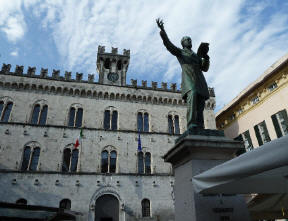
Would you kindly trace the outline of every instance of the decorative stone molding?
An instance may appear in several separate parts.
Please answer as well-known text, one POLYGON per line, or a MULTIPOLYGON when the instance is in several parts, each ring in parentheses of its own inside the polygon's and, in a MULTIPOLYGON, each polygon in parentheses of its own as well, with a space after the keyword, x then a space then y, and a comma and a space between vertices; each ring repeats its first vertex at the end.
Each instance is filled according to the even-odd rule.
MULTIPOLYGON (((50 93, 69 96, 77 96, 102 99, 119 100, 133 102, 146 102, 156 104, 181 105, 185 105, 181 98, 172 100, 171 98, 159 96, 151 97, 146 95, 140 94, 136 95, 137 91, 133 91, 122 93, 117 93, 105 91, 98 91, 91 89, 83 89, 75 88, 75 85, 67 86, 54 86, 52 82, 47 83, 46 81, 37 81, 26 83, 21 80, 18 82, 0 82, 0 87, 10 88, 17 90, 32 90, 39 91, 42 93, 50 93)), ((23 66, 17 66, 15 72, 10 72, 11 64, 3 64, 0 74, 21 75, 21 77, 45 79, 49 79, 57 81, 67 81, 69 82, 74 81, 84 83, 89 83, 98 84, 94 80, 94 75, 88 75, 88 81, 82 80, 83 74, 76 72, 76 79, 71 79, 71 72, 65 72, 65 77, 60 77, 60 71, 54 69, 52 72, 52 76, 48 76, 48 69, 41 68, 40 76, 35 74, 37 68, 33 67, 28 67, 27 74, 23 74, 23 66)), ((157 82, 152 82, 151 87, 147 87, 147 81, 142 81, 142 85, 140 86, 137 85, 137 80, 131 80, 131 85, 125 86, 126 87, 131 88, 160 91, 165 91, 169 92, 178 93, 176 83, 172 83, 168 89, 167 83, 163 82, 161 84, 161 88, 157 88, 157 82)), ((209 88, 210 95, 215 96, 213 88, 209 88)))

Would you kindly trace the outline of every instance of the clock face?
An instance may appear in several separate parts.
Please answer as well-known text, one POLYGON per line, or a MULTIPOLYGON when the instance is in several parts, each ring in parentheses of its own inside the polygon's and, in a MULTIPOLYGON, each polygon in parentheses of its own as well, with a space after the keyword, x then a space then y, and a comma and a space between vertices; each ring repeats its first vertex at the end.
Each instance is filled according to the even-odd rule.
POLYGON ((113 81, 111 82, 115 82, 119 79, 119 75, 116 73, 110 72, 107 76, 108 80, 113 81))

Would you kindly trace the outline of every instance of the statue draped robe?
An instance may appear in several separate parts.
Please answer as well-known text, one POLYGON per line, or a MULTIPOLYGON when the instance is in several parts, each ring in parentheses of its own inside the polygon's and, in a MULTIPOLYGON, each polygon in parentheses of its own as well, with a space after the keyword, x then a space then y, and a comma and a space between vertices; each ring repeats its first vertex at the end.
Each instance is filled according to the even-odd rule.
POLYGON ((167 49, 172 55, 176 56, 181 66, 182 70, 182 80, 181 85, 182 97, 188 105, 187 116, 187 129, 194 127, 200 127, 204 128, 203 112, 205 104, 205 102, 209 97, 209 93, 206 81, 202 71, 207 72, 210 64, 209 59, 202 58, 192 51, 187 48, 181 49, 175 46, 169 39, 165 31, 160 30, 160 33, 163 43, 167 49))

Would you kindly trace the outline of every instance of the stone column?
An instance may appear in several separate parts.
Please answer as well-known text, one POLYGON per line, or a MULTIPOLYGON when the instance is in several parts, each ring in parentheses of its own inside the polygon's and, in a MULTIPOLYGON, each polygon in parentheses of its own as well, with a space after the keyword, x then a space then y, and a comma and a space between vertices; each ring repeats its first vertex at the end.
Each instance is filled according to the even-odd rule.
POLYGON ((185 132, 176 142, 175 146, 166 153, 164 157, 165 162, 170 162, 173 166, 175 181, 174 191, 175 195, 175 221, 227 221, 231 220, 236 221, 246 221, 250 220, 248 211, 243 197, 238 195, 204 195, 196 193, 194 190, 192 182, 192 177, 228 160, 234 157, 237 151, 243 151, 244 146, 241 142, 226 138, 220 131, 199 129, 197 130, 185 132))

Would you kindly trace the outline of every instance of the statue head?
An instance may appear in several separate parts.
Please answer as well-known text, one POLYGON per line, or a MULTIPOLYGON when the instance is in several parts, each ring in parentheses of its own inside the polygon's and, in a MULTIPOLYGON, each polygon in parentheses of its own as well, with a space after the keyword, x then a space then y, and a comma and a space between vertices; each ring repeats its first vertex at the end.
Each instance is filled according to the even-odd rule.
POLYGON ((192 41, 190 37, 188 36, 184 36, 181 40, 181 44, 183 48, 187 48, 191 49, 192 47, 192 41))

